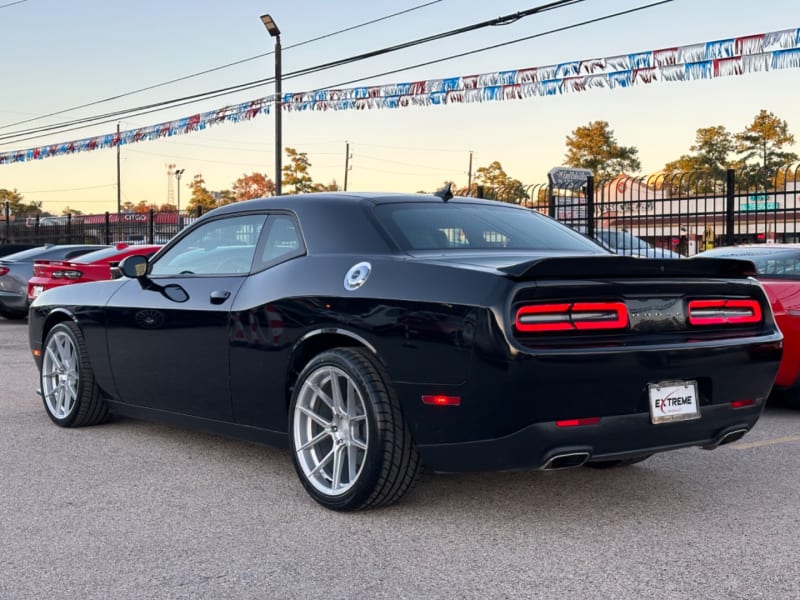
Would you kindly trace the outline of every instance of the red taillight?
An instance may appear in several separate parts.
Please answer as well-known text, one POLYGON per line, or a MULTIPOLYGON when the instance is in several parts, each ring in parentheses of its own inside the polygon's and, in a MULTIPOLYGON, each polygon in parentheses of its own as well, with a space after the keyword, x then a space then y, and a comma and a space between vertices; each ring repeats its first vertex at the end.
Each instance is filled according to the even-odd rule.
POLYGON ((461 398, 458 396, 434 395, 422 395, 422 402, 425 404, 440 406, 460 406, 461 402, 461 398))
POLYGON ((590 417, 588 418, 582 418, 562 420, 556 421, 555 423, 557 427, 572 427, 590 425, 598 424, 600 421, 600 417, 590 417))
POLYGON ((746 400, 731 401, 731 408, 735 409, 749 407, 755 405, 755 400, 751 399, 746 400))
POLYGON ((515 324, 518 331, 527 332, 616 329, 622 329, 627 327, 629 322, 627 307, 623 302, 576 302, 522 306, 516 313, 515 324))
POLYGON ((759 323, 762 319, 762 311, 759 301, 752 299, 736 300, 726 299, 715 299, 711 300, 691 300, 688 305, 689 324, 696 325, 746 324, 759 323))
POLYGON ((4 276, 5 275, 9 272, 9 268, 8 267, 0 266, 0 276, 4 276))

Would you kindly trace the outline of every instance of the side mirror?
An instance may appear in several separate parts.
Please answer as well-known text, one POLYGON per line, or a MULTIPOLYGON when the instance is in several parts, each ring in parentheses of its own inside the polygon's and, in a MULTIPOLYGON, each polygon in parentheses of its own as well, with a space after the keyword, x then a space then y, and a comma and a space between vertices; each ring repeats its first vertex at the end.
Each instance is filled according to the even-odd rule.
POLYGON ((140 279, 147 275, 149 264, 147 257, 140 255, 132 255, 123 259, 120 263, 119 268, 121 273, 126 277, 140 279))

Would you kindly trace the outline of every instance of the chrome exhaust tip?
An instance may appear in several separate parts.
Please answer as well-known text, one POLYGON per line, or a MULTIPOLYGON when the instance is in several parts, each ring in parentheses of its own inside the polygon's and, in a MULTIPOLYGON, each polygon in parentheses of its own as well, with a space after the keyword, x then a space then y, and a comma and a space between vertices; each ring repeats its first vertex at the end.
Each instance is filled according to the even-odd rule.
POLYGON ((543 465, 542 470, 556 470, 579 467, 586 463, 590 457, 590 452, 574 452, 570 453, 558 454, 552 457, 543 465))
POLYGON ((738 440, 742 438, 748 431, 745 427, 740 429, 737 429, 727 433, 722 437, 718 443, 718 445, 722 445, 730 443, 738 440))
POLYGON ((726 432, 717 440, 711 444, 702 446, 703 449, 710 450, 714 450, 720 446, 734 442, 742 438, 750 429, 743 427, 738 428, 732 429, 726 432))

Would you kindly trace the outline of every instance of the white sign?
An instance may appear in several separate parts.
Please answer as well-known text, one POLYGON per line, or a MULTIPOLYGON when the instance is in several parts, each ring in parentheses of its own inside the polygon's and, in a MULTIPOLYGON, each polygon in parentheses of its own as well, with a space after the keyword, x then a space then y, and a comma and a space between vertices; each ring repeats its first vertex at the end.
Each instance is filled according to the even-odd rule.
POLYGON ((590 169, 563 167, 557 167, 550 170, 548 174, 550 180, 555 187, 560 188, 575 189, 585 185, 588 177, 594 173, 590 169))

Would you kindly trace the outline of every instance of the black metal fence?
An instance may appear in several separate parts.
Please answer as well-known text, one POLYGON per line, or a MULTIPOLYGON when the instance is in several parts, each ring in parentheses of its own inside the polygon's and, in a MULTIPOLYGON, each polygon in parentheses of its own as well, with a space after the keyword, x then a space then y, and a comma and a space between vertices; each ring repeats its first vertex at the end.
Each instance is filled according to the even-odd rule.
MULTIPOLYGON (((717 174, 696 172, 634 177, 622 175, 609 180, 595 180, 591 176, 565 187, 549 183, 507 188, 473 188, 473 195, 521 204, 544 213, 592 237, 599 229, 625 230, 657 247, 692 255, 715 246, 753 243, 800 242, 800 164, 772 170, 723 171, 717 174)), ((129 213, 107 213, 100 215, 12 219, 7 204, 0 214, 0 243, 164 243, 184 227, 201 215, 201 211, 129 213)))
POLYGON ((57 243, 61 244, 78 243, 95 243, 106 244, 124 242, 131 244, 164 244, 179 231, 201 215, 203 211, 160 211, 109 213, 94 215, 76 215, 35 217, 18 219, 12 218, 7 202, 3 211, 4 219, 0 217, 0 243, 31 244, 57 243))
POLYGON ((657 247, 673 250, 685 255, 692 255, 715 246, 751 243, 800 242, 800 164, 769 171, 761 169, 740 171, 728 170, 718 174, 696 173, 661 174, 645 177, 630 177, 622 175, 609 180, 596 181, 590 176, 585 181, 566 187, 543 184, 511 189, 485 189, 482 196, 522 204, 545 213, 585 234, 593 236, 598 229, 625 230, 657 247))

